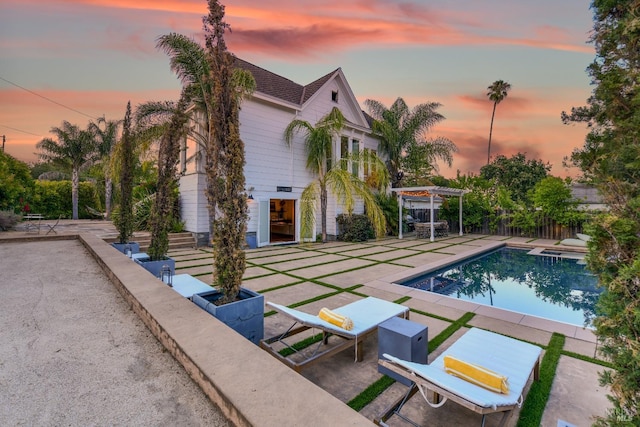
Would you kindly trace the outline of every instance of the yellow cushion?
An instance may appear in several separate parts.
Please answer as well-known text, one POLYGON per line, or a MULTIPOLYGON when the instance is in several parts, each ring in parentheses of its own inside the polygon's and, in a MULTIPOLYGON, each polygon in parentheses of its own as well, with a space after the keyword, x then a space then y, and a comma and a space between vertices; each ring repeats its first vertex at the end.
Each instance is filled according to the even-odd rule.
POLYGON ((463 361, 452 356, 448 355, 444 357, 444 368, 446 372, 494 392, 508 394, 509 392, 508 378, 495 372, 478 365, 463 361))
POLYGON ((319 313, 319 318, 346 330, 353 330, 353 321, 347 317, 334 312, 326 308, 322 308, 319 313))

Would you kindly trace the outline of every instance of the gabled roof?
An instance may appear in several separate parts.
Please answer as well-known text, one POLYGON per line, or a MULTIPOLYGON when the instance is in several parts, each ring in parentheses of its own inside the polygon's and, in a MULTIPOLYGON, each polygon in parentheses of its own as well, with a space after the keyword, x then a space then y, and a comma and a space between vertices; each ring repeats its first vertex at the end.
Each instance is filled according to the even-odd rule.
POLYGON ((329 81, 332 77, 340 68, 339 68, 309 84, 304 87, 303 98, 302 96, 301 104, 303 104, 317 92, 323 85, 329 81))
POLYGON ((312 82, 303 86, 288 79, 236 57, 235 59, 237 67, 251 72, 256 82, 256 90, 262 93, 281 100, 301 106, 315 94, 324 84, 328 82, 339 69, 339 68, 312 82))

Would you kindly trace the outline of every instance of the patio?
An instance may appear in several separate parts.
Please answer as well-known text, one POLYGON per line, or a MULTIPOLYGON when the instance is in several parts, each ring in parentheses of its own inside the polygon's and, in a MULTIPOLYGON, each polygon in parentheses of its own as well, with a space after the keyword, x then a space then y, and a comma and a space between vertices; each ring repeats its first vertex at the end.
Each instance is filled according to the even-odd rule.
MULTIPOLYGON (((483 306, 434 297, 423 292, 399 287, 390 283, 396 278, 439 264, 445 259, 458 258, 499 244, 506 239, 498 236, 475 236, 443 237, 431 243, 413 238, 391 239, 355 244, 335 242, 322 245, 269 247, 247 251, 248 264, 243 285, 265 294, 265 300, 285 305, 295 304, 298 310, 315 313, 322 307, 335 308, 367 296, 373 296, 390 301, 400 301, 411 309, 411 320, 428 326, 429 341, 446 332, 447 338, 428 355, 430 361, 457 339, 472 325, 548 347, 554 332, 564 335, 565 340, 548 401, 541 422, 543 426, 571 425, 580 426, 590 424, 593 415, 602 415, 608 406, 606 392, 598 385, 597 372, 603 368, 595 363, 596 339, 590 331, 577 327, 483 306)), ((354 365, 352 354, 348 351, 338 354, 303 371, 301 375, 339 400, 357 409, 362 416, 370 420, 381 414, 388 405, 404 392, 405 386, 394 382, 373 399, 366 398, 367 391, 385 379, 377 370, 377 341, 375 334, 365 341, 364 361, 354 365)), ((420 424, 439 425, 480 425, 480 416, 449 402, 437 410, 432 409, 417 395, 405 406, 404 413, 420 424)), ((202 248, 195 250, 179 250, 170 254, 176 261, 176 274, 190 274, 206 282, 211 280, 210 250, 202 248)), ((289 324, 279 315, 269 313, 265 320, 265 336, 273 335, 289 324)), ((552 246, 557 242, 508 239, 510 243, 535 247, 552 246)), ((79 230, 60 224, 57 239, 62 238, 65 232, 75 233, 79 230)), ((393 426, 407 425, 400 418, 392 417, 387 424, 393 426)), ((497 420, 488 416, 487 425, 494 425, 497 420)), ((510 421, 509 426, 517 423, 517 414, 510 421)), ((99 235, 107 232, 105 228, 94 232, 99 235)), ((281 425, 287 424, 284 418, 279 420, 281 425)), ((272 425, 266 419, 261 425, 272 425)), ((30 241, 38 238, 26 236, 30 241)), ((288 402, 292 408, 296 403, 288 402)))

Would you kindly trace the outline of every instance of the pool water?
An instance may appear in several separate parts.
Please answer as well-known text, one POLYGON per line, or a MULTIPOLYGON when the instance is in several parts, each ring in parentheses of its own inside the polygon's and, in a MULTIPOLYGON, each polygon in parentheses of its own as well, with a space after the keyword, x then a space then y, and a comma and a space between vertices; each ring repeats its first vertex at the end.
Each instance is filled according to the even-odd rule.
POLYGON ((404 286, 430 291, 460 299, 581 326, 589 326, 594 314, 594 307, 601 291, 597 286, 597 278, 585 268, 584 263, 577 254, 566 254, 549 251, 533 251, 510 248, 502 248, 479 257, 473 258, 428 274, 400 282, 404 286))

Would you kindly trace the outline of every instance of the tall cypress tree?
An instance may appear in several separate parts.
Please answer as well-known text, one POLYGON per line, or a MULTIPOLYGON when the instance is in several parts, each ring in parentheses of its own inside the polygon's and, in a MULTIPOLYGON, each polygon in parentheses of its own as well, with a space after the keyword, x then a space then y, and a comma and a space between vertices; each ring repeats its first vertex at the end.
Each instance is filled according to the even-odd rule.
POLYGON ((123 132, 120 143, 120 207, 119 215, 114 219, 115 225, 119 232, 118 239, 119 243, 128 243, 133 235, 134 228, 133 207, 133 176, 134 170, 133 136, 131 130, 131 106, 130 101, 127 104, 123 125, 123 132))
POLYGON ((244 166, 245 162, 243 142, 240 138, 239 125, 239 109, 240 97, 236 90, 233 79, 234 57, 227 49, 224 37, 225 30, 230 26, 224 21, 224 7, 216 0, 208 0, 209 14, 203 18, 205 33, 207 56, 210 68, 209 74, 211 93, 207 94, 207 105, 211 106, 209 114, 210 132, 206 148, 207 195, 209 204, 210 217, 213 221, 213 277, 215 286, 222 290, 224 296, 218 301, 222 304, 234 301, 239 292, 245 268, 245 254, 244 249, 248 211, 245 188, 244 166))
POLYGON ((615 406, 608 414, 597 421, 597 425, 640 425, 640 160, 640 56, 640 3, 635 0, 593 0, 591 7, 594 13, 594 28, 591 39, 596 49, 596 58, 587 69, 595 88, 586 106, 573 108, 571 114, 563 113, 563 122, 583 122, 588 124, 591 130, 587 136, 583 147, 573 152, 571 159, 599 189, 609 208, 590 227, 591 238, 587 259, 589 268, 599 276, 600 285, 605 288, 597 307, 598 316, 595 321, 596 333, 603 344, 600 349, 605 357, 611 361, 615 369, 601 374, 601 383, 611 389, 610 399, 615 406))

